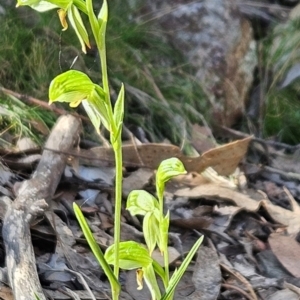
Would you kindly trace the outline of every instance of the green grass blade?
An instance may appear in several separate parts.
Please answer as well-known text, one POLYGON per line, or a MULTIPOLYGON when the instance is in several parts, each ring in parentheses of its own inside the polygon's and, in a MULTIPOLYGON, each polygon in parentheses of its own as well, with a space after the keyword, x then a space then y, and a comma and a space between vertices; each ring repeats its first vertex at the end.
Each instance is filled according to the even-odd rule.
POLYGON ((162 297, 161 300, 171 300, 173 297, 174 292, 176 288, 176 287, 187 268, 196 252, 201 244, 203 240, 204 236, 201 236, 193 246, 191 250, 189 252, 187 256, 184 260, 179 269, 175 270, 175 271, 169 282, 168 288, 167 289, 165 293, 162 297))
POLYGON ((91 249, 97 260, 103 269, 110 282, 111 285, 114 290, 119 290, 120 292, 120 285, 113 272, 111 268, 105 259, 102 251, 96 241, 79 207, 76 203, 73 203, 73 208, 77 219, 83 232, 86 239, 91 249))

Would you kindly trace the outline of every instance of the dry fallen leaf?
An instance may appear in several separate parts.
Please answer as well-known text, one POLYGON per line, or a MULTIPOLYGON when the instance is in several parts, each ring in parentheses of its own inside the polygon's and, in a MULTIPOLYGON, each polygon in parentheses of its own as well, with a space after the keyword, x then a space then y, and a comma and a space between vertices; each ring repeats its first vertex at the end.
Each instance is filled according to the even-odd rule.
POLYGON ((175 196, 184 197, 191 199, 205 198, 209 200, 225 200, 231 202, 242 209, 247 209, 245 210, 256 212, 259 208, 263 207, 267 212, 274 222, 278 223, 286 227, 287 233, 290 235, 296 235, 300 230, 300 208, 296 201, 291 196, 289 197, 291 202, 292 210, 289 210, 273 204, 271 201, 265 198, 258 192, 252 195, 251 196, 213 183, 205 184, 192 188, 185 188, 177 190, 174 194, 175 196), (256 200, 252 199, 255 197, 256 200))
POLYGON ((0 295, 1 299, 12 300, 13 300, 13 294, 11 289, 5 286, 1 286, 0 293, 0 295))
MULTIPOLYGON (((157 168, 162 160, 172 157, 176 157, 180 159, 188 172, 201 172, 212 166, 219 175, 229 175, 233 173, 241 160, 245 155, 252 137, 247 137, 247 138, 230 143, 205 152, 202 156, 196 157, 188 157, 183 155, 177 146, 166 144, 154 144, 132 145, 126 145, 122 147, 123 151, 124 166, 136 166, 145 167, 153 169, 157 168)), ((106 164, 111 164, 114 160, 114 155, 111 148, 101 147, 97 147, 89 150, 80 149, 80 153, 74 152, 75 157, 79 154, 83 164, 87 164, 95 166, 102 166, 106 164)))
POLYGON ((190 229, 194 230, 199 230, 207 228, 212 222, 213 221, 211 218, 203 216, 200 216, 196 217, 191 217, 187 219, 183 218, 171 219, 171 224, 179 227, 182 228, 190 229))
POLYGON ((199 124, 194 124, 191 129, 192 130, 191 137, 191 142, 194 148, 200 153, 202 153, 211 149, 215 148, 216 144, 212 137, 213 137, 211 130, 207 127, 198 125, 199 124))
POLYGON ((298 278, 300 277, 300 245, 293 237, 276 233, 272 233, 269 238, 268 241, 272 250, 274 254, 287 271, 291 273, 294 276, 298 278))
MULTIPOLYGON (((175 263, 174 262, 178 259, 179 259, 181 255, 176 248, 172 247, 168 247, 169 259, 169 264, 175 263)), ((152 254, 152 258, 156 260, 163 268, 164 265, 164 258, 161 253, 158 249, 155 249, 152 254)))
POLYGON ((256 211, 260 205, 260 201, 253 200, 248 196, 239 192, 235 191, 231 189, 219 186, 220 185, 209 183, 211 184, 206 184, 195 187, 191 189, 187 188, 181 189, 175 192, 175 196, 188 197, 186 198, 194 199, 203 198, 215 200, 218 199, 228 200, 228 201, 232 202, 239 207, 241 207, 251 211, 256 211))
POLYGON ((220 292, 221 284, 222 277, 219 263, 219 258, 217 253, 215 249, 211 248, 201 245, 197 253, 197 259, 194 271, 192 280, 196 288, 196 292, 187 299, 195 300, 196 299, 215 300, 220 292))
POLYGON ((139 168, 139 169, 133 172, 128 176, 123 179, 123 196, 127 198, 127 197, 132 190, 139 190, 144 188, 146 184, 148 184, 150 180, 153 175, 153 170, 151 170, 144 168, 139 168))

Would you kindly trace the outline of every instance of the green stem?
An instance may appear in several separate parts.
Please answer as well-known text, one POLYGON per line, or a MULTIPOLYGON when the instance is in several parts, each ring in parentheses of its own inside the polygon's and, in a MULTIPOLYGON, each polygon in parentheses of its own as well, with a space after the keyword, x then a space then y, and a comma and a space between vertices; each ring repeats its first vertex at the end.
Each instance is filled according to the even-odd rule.
MULTIPOLYGON (((100 51, 99 50, 101 63, 102 81, 103 89, 104 89, 106 96, 106 102, 109 106, 110 107, 109 112, 111 115, 112 120, 113 120, 112 116, 113 114, 112 109, 112 105, 110 100, 110 96, 108 80, 107 68, 106 57, 106 50, 105 43, 103 43, 103 45, 100 51)), ((104 39, 106 38, 104 37, 103 37, 104 39)))
MULTIPOLYGON (((166 233, 164 230, 160 229, 162 236, 163 245, 162 246, 163 248, 164 264, 165 278, 165 282, 164 280, 166 287, 167 287, 169 283, 169 262, 168 243, 168 228, 166 233)), ((158 197, 160 206, 161 222, 163 221, 164 217, 164 213, 163 208, 164 210, 163 201, 163 193, 158 192, 158 197)))
POLYGON ((114 237, 115 251, 114 272, 114 273, 117 279, 119 275, 119 251, 120 237, 121 217, 121 213, 122 191, 122 156, 121 137, 121 133, 113 145, 114 150, 116 167, 115 184, 115 209, 114 232, 114 237))
POLYGON ((164 248, 164 258, 165 274, 165 281, 167 287, 169 284, 169 262, 168 245, 168 240, 167 238, 167 242, 164 248))
POLYGON ((122 149, 121 134, 115 141, 115 135, 117 134, 117 130, 116 125, 114 121, 113 114, 112 104, 111 104, 109 87, 107 69, 106 51, 105 40, 105 30, 103 30, 101 38, 101 46, 97 43, 99 53, 100 57, 102 77, 102 83, 105 94, 106 99, 106 103, 108 107, 108 113, 110 121, 110 127, 111 142, 113 147, 115 158, 116 169, 115 188, 115 210, 114 233, 115 254, 114 269, 114 275, 118 280, 119 272, 119 254, 120 232, 121 206, 122 196, 122 149))
POLYGON ((114 233, 115 254, 114 269, 114 274, 118 280, 119 272, 119 254, 120 232, 121 206, 122 196, 122 155, 121 138, 121 134, 117 139, 117 141, 114 140, 117 132, 116 125, 114 121, 112 107, 110 99, 107 71, 106 56, 106 50, 103 42, 103 46, 100 52, 101 65, 102 75, 102 82, 106 97, 106 101, 109 107, 108 112, 110 121, 111 130, 110 128, 111 141, 114 151, 116 168, 115 189, 115 210, 114 233))

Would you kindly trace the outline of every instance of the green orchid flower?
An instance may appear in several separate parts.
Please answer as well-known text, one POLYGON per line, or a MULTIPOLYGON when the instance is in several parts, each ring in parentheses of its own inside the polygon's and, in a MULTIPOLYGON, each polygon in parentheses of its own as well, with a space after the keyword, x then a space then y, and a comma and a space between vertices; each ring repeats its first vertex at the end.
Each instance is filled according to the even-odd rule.
POLYGON ((156 176, 156 189, 158 198, 161 205, 162 205, 163 199, 163 192, 165 187, 165 183, 172 178, 176 176, 186 174, 187 172, 184 167, 183 163, 177 158, 173 157, 165 160, 159 165, 156 176))
POLYGON ((87 31, 80 15, 79 10, 84 11, 82 12, 87 13, 86 5, 83 0, 18 0, 16 7, 23 6, 29 6, 35 10, 42 12, 48 11, 53 9, 58 8, 58 13, 59 19, 64 31, 68 29, 68 23, 65 17, 68 17, 69 21, 75 32, 80 42, 82 51, 86 54, 86 46, 90 48, 90 44, 87 31))
POLYGON ((98 85, 93 83, 89 77, 86 74, 76 70, 69 70, 69 71, 62 73, 52 80, 49 89, 49 104, 56 102, 65 102, 69 103, 70 107, 77 107, 81 102, 97 132, 99 132, 99 128, 101 123, 110 131, 110 121, 108 111, 108 104, 107 104, 104 90, 98 85))
MULTIPOLYGON (((159 272, 162 273, 163 271, 161 267, 152 259, 148 251, 144 246, 133 241, 127 241, 119 243, 119 262, 120 268, 126 270, 130 270, 137 269, 137 285, 139 290, 143 288, 143 279, 144 279, 148 287, 152 297, 152 300, 161 299, 161 293, 156 280, 154 267, 160 269, 159 272)), ((109 264, 114 264, 115 250, 115 244, 112 244, 106 251, 104 255, 105 260, 109 264)))

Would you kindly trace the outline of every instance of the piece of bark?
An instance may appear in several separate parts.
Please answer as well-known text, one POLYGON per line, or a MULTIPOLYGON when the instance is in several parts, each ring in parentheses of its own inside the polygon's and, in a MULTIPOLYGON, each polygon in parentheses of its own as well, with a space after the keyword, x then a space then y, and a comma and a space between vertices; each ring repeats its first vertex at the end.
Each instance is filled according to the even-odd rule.
POLYGON ((72 148, 79 137, 80 125, 80 121, 71 115, 67 115, 59 118, 50 135, 44 147, 56 150, 56 152, 44 150, 40 161, 35 172, 30 180, 23 182, 18 192, 17 198, 12 202, 6 197, 2 199, 2 204, 6 205, 6 212, 3 224, 3 237, 6 253, 6 263, 8 274, 9 282, 13 291, 14 299, 19 300, 35 300, 37 295, 40 300, 46 300, 41 287, 37 273, 34 253, 31 241, 30 229, 30 225, 33 220, 47 208, 56 189, 66 164, 67 158, 66 152, 72 148))

